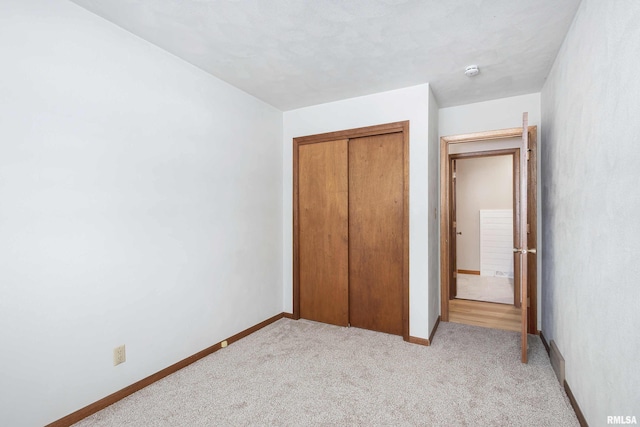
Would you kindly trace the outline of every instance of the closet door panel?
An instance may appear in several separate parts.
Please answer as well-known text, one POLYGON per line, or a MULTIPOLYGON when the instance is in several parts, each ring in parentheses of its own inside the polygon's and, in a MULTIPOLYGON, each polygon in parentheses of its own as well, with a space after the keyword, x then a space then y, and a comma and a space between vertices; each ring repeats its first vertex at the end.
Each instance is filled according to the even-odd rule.
POLYGON ((335 141, 301 145, 298 149, 299 191, 298 203, 299 213, 300 316, 306 319, 343 326, 348 326, 348 290, 349 286, 348 253, 348 140, 335 141))
POLYGON ((401 132, 382 135, 351 139, 349 143, 349 302, 350 322, 353 326, 402 336, 403 232, 403 191, 404 187, 403 158, 403 137, 401 132))

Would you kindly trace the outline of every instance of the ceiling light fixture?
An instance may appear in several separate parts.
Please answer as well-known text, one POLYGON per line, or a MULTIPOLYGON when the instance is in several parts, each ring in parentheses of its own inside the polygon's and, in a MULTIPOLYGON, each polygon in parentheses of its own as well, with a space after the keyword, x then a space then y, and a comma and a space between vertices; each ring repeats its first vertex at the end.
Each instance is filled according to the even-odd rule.
POLYGON ((479 75, 479 69, 477 65, 469 65, 471 66, 467 66, 465 70, 465 75, 469 77, 472 77, 477 75, 478 73, 479 75))

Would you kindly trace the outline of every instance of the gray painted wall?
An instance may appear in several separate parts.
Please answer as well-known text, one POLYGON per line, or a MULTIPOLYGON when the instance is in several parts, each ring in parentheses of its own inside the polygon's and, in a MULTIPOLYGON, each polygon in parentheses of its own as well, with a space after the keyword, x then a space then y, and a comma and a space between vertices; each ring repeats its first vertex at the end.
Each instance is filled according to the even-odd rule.
POLYGON ((640 371, 637 367, 640 353, 640 264, 637 259, 640 252, 640 100, 640 53, 640 3, 636 0, 583 0, 542 92, 543 129, 542 160, 542 213, 543 221, 542 330, 547 338, 555 340, 566 361, 566 378, 589 424, 593 426, 606 424, 608 415, 634 415, 640 419, 640 371))

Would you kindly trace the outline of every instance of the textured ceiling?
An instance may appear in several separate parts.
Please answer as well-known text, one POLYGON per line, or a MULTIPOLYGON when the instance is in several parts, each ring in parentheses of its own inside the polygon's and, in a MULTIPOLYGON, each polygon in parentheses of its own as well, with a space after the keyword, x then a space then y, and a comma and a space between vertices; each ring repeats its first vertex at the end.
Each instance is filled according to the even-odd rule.
POLYGON ((441 107, 536 92, 540 90, 581 0, 227 0, 71 0, 81 6, 212 74, 284 111, 301 107, 429 82, 441 107), (472 79, 464 75, 465 66, 478 64, 482 73, 472 79))

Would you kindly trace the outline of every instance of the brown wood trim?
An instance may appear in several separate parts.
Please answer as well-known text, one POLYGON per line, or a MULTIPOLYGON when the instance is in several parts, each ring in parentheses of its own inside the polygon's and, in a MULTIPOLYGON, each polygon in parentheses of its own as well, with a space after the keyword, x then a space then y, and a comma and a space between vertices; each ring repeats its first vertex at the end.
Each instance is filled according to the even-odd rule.
MULTIPOLYGON (((153 374, 124 388, 105 397, 78 410, 45 426, 48 427, 66 427, 78 422, 83 419, 142 389, 163 378, 174 373, 187 366, 221 349, 221 343, 217 343, 176 363, 153 374)), ((226 339, 228 344, 235 342, 286 316, 287 313, 280 313, 241 332, 226 339)))
POLYGON ((433 343, 433 339, 438 327, 440 323, 440 316, 438 316, 436 323, 433 328, 430 334, 429 339, 430 344, 433 343))
POLYGON ((566 393, 574 410, 575 413, 581 427, 588 427, 588 424, 569 386, 566 380, 565 380, 563 385, 566 393))
POLYGON ((545 337, 544 336, 542 331, 539 331, 539 335, 542 342, 548 355, 550 354, 550 347, 545 337))
MULTIPOLYGON (((581 427, 588 427, 588 424, 568 384, 564 378, 563 386, 569 400, 578 420, 581 427)), ((551 359, 551 348, 548 343, 542 331, 539 331, 539 335, 542 342, 548 355, 551 359)))
MULTIPOLYGON (((513 163, 512 170, 512 200, 514 239, 519 235, 520 223, 520 214, 518 209, 520 202, 520 188, 519 184, 520 172, 520 148, 509 148, 507 149, 489 150, 465 153, 450 154, 448 158, 457 160, 460 159, 468 159, 501 156, 512 156, 513 163)), ((520 290, 518 286, 514 286, 514 300, 513 305, 518 308, 520 307, 520 290)), ((514 259, 514 277, 517 277, 518 267, 517 259, 514 259)), ((455 257, 455 250, 451 248, 450 253, 450 257, 455 257)), ((454 268, 453 263, 453 259, 451 259, 449 269, 454 268)), ((449 239, 453 240, 454 236, 451 234, 449 239)), ((514 240, 514 247, 518 246, 514 240)), ((450 200, 450 208, 453 201, 450 200)), ((449 214, 453 217, 453 211, 449 214)), ((458 273, 463 273, 459 269, 458 273)), ((519 134, 522 135, 522 129, 519 134)))
POLYGON ((405 340, 409 342, 409 343, 421 345, 426 346, 430 346, 430 342, 429 339, 422 338, 411 336, 410 335, 408 340, 405 340))
POLYGON ((296 319, 295 319, 293 314, 291 313, 284 312, 283 315, 284 318, 292 319, 294 320, 298 320, 296 319))
POLYGON ((276 315, 259 323, 236 334, 230 337, 226 340, 228 344, 231 344, 238 341, 243 338, 255 332, 284 317, 284 313, 280 313, 276 315))
POLYGON ((449 155, 450 159, 464 159, 477 158, 492 157, 506 155, 513 155, 519 151, 519 148, 510 148, 506 149, 490 150, 473 152, 463 153, 457 153, 449 155))
MULTIPOLYGON (((482 151, 478 152, 449 154, 449 139, 453 137, 441 137, 441 175, 440 179, 441 195, 441 227, 440 231, 441 257, 441 315, 442 321, 449 321, 450 280, 453 264, 450 241, 453 237, 451 235, 451 215, 450 211, 451 201, 450 186, 451 188, 451 168, 450 163, 451 159, 477 158, 504 155, 511 155, 514 157, 514 221, 516 221, 515 215, 517 211, 515 207, 519 201, 518 197, 519 193, 516 190, 515 180, 519 174, 519 165, 516 161, 519 152, 519 148, 514 148, 482 151)), ((457 142, 471 142, 476 141, 473 139, 467 140, 468 135, 461 135, 461 140, 457 142)), ((518 135, 522 134, 522 128, 515 128, 520 130, 518 135)), ((514 129, 510 129, 509 132, 513 133, 514 129)), ((474 136, 478 134, 469 134, 474 136)))
MULTIPOLYGON (((519 209, 520 201, 520 187, 519 183, 520 173, 520 148, 510 148, 508 149, 490 150, 466 153, 451 154, 449 159, 459 159, 478 158, 491 157, 505 155, 511 155, 513 160, 512 175, 512 201, 513 199, 512 209, 514 214, 513 217, 514 239, 519 236, 520 222, 520 213, 519 209)), ((514 286, 514 306, 520 309, 520 290, 518 286, 514 286)), ((518 269, 518 258, 514 259, 514 278, 517 277, 518 269)), ((518 247, 518 243, 514 240, 514 247, 518 247)), ((454 256, 452 251, 450 256, 454 256)), ((449 268, 453 268, 452 263, 449 268)), ((458 270, 459 273, 463 271, 458 270)))
POLYGON ((394 126, 400 125, 403 133, 404 179, 403 210, 404 215, 403 220, 403 283, 402 288, 403 310, 403 340, 408 341, 409 337, 409 145, 410 133, 409 121, 405 121, 394 124, 394 126))
POLYGON ((440 266, 441 294, 441 312, 440 316, 442 321, 449 321, 449 292, 450 280, 449 273, 450 269, 449 236, 450 232, 449 201, 449 163, 448 159, 449 153, 449 145, 445 137, 441 137, 440 140, 440 252, 441 261, 440 266))
POLYGON ((408 121, 403 121, 401 122, 397 122, 385 124, 332 132, 320 134, 298 137, 294 138, 294 144, 300 145, 305 144, 325 142, 334 140, 345 139, 351 139, 361 137, 379 135, 390 133, 404 132, 406 127, 408 129, 408 121))
POLYGON ((447 272, 449 279, 449 298, 456 298, 458 291, 458 280, 456 271, 458 267, 457 250, 457 234, 458 228, 456 223, 457 219, 457 195, 458 189, 456 175, 458 163, 450 154, 448 159, 449 169, 449 175, 448 179, 449 189, 449 209, 448 213, 449 219, 449 255, 450 264, 447 272))
POLYGON ((403 287, 402 291, 403 305, 403 331, 402 336, 405 341, 409 341, 409 213, 409 159, 410 121, 405 121, 391 123, 314 135, 293 138, 293 319, 298 320, 300 316, 300 292, 299 269, 299 215, 298 194, 299 190, 298 157, 298 146, 305 144, 318 143, 341 139, 347 139, 401 132, 403 136, 404 178, 404 189, 403 206, 404 210, 403 227, 403 287))
POLYGON ((478 275, 480 275, 480 271, 474 270, 469 270, 459 269, 456 271, 460 274, 478 275))
POLYGON ((441 137, 441 139, 450 144, 479 141, 499 139, 517 137, 521 137, 523 129, 521 127, 517 128, 513 128, 491 131, 480 132, 467 134, 449 136, 441 137))
POLYGON ((430 346, 433 342, 433 338, 438 327, 440 322, 440 317, 439 315, 433 328, 428 339, 421 338, 412 336, 409 336, 408 342, 411 343, 426 346, 430 346))
POLYGON ((298 144, 294 138, 293 143, 293 206, 292 204, 293 212, 293 272, 292 270, 293 278, 293 319, 297 320, 300 319, 300 284, 299 261, 300 263, 299 252, 300 248, 299 243, 299 173, 298 169, 299 157, 298 144))
MULTIPOLYGON (((537 235, 538 224, 537 209, 538 200, 537 193, 537 126, 529 126, 529 130, 530 168, 531 173, 528 174, 528 188, 533 189, 528 194, 529 199, 528 214, 527 214, 530 227, 528 237, 528 248, 538 248, 537 235)), ((538 334, 537 325, 538 306, 537 297, 537 289, 538 277, 537 272, 538 258, 537 254, 530 253, 527 257, 528 263, 528 279, 529 287, 528 291, 530 300, 528 315, 529 334, 538 334)))

